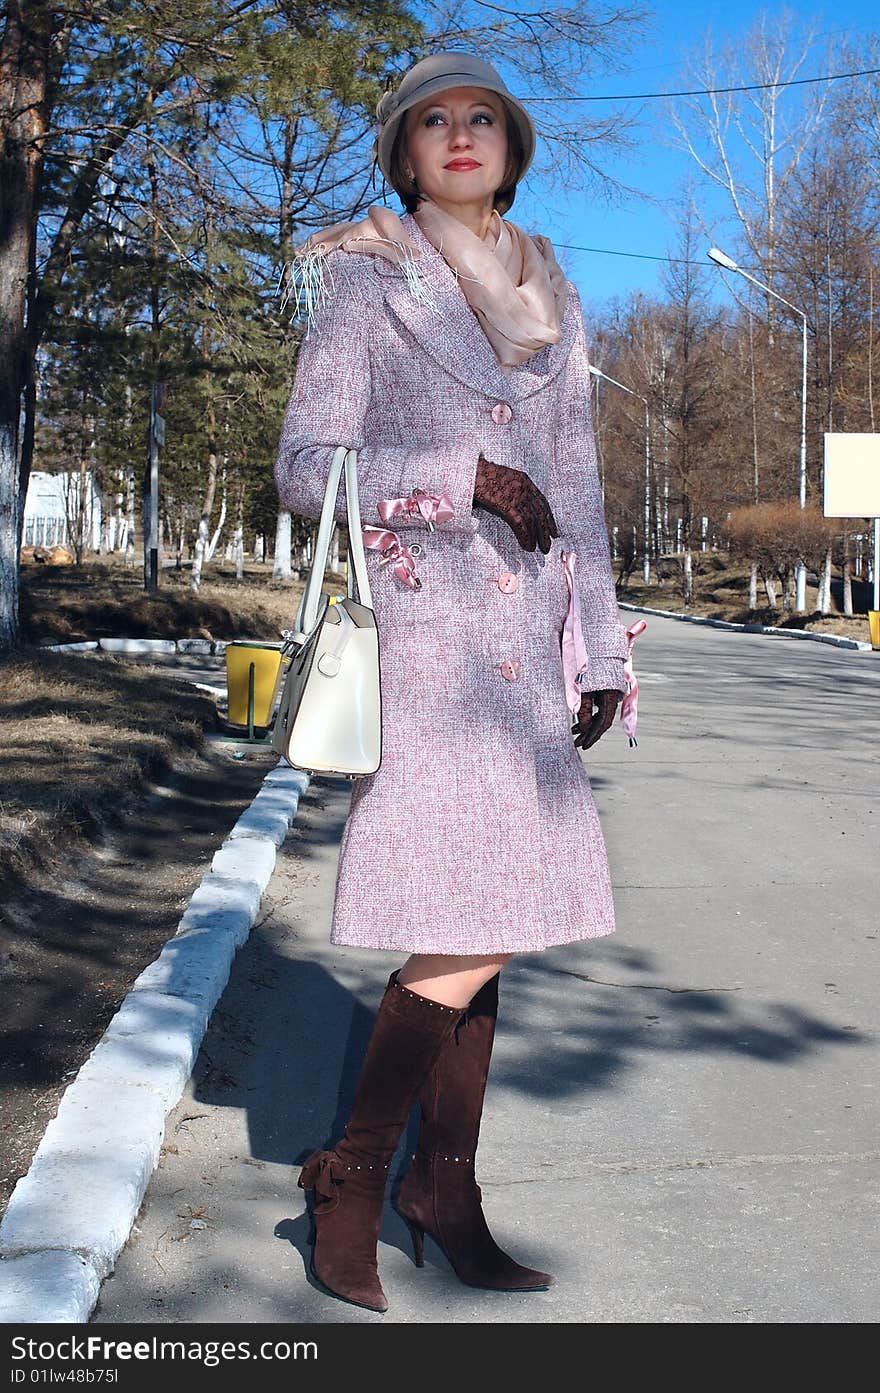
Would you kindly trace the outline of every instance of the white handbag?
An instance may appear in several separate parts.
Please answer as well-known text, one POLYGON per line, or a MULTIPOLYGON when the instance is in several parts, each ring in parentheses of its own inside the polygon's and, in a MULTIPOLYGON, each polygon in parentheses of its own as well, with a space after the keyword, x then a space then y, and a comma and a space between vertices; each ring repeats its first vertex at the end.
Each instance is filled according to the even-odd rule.
POLYGON ((380 767, 382 748, 379 645, 361 530, 355 450, 339 446, 333 456, 324 497, 314 554, 293 630, 286 636, 290 658, 273 730, 273 748, 293 766, 315 774, 341 775, 353 778, 375 773, 380 767), (344 472, 348 531, 348 594, 343 598, 330 597, 323 589, 339 483, 344 472))

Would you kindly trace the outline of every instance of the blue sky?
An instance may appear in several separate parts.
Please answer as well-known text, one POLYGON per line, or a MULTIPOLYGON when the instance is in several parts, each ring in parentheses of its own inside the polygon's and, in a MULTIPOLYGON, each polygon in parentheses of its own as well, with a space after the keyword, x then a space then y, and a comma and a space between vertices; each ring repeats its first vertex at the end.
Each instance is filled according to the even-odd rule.
MULTIPOLYGON (((695 163, 687 153, 673 147, 668 118, 668 102, 658 100, 632 104, 642 108, 642 121, 636 134, 639 150, 631 157, 611 164, 616 176, 646 197, 625 199, 614 207, 583 196, 569 197, 533 166, 508 217, 531 230, 540 230, 551 238, 568 275, 577 285, 585 302, 594 305, 616 295, 624 297, 632 292, 659 293, 662 262, 567 250, 561 244, 661 256, 674 251, 676 232, 674 217, 691 177, 695 200, 712 227, 716 242, 735 254, 738 246, 723 197, 712 193, 701 181, 695 163)), ((655 0, 648 32, 632 53, 625 71, 596 80, 585 90, 593 94, 635 94, 670 91, 695 85, 687 73, 688 61, 709 30, 717 49, 729 41, 739 45, 761 13, 777 17, 786 7, 748 3, 736 6, 712 0, 655 0)), ((800 74, 805 77, 827 73, 825 51, 828 44, 849 43, 862 54, 870 35, 880 33, 876 5, 864 0, 842 0, 832 8, 798 11, 798 23, 810 22, 817 35, 815 50, 800 74)), ((794 106, 801 97, 793 92, 784 98, 794 106)), ((874 66, 864 60, 853 67, 874 66)), ((530 109, 540 119, 537 103, 530 109)))

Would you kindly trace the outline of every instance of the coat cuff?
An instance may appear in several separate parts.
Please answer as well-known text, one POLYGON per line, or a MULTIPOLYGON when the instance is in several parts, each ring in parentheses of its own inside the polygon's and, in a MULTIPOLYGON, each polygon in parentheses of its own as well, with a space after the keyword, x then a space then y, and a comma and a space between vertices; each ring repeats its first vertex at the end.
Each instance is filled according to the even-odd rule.
POLYGON ((607 658, 591 658, 588 666, 578 672, 578 682, 582 691, 587 692, 606 690, 616 690, 624 694, 627 690, 627 683, 624 673, 624 663, 623 659, 607 658))
POLYGON ((579 671, 578 678, 582 690, 593 691, 606 689, 627 692, 627 682, 624 673, 624 664, 628 655, 628 643, 625 626, 619 623, 594 626, 584 626, 584 638, 589 660, 588 664, 579 671))

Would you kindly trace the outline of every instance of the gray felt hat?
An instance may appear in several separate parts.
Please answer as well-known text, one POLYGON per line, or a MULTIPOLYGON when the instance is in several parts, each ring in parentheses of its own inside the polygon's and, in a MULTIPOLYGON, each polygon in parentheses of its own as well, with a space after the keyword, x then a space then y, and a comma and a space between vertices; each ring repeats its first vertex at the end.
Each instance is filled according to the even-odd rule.
POLYGON ((521 179, 534 157, 536 139, 534 125, 526 109, 509 91, 500 75, 493 66, 472 54, 463 51, 434 54, 418 62, 406 72, 396 90, 385 92, 376 108, 376 158, 384 176, 390 183, 390 165, 394 143, 406 111, 433 95, 455 87, 468 86, 485 88, 501 97, 519 134, 523 150, 523 160, 517 178, 521 179))

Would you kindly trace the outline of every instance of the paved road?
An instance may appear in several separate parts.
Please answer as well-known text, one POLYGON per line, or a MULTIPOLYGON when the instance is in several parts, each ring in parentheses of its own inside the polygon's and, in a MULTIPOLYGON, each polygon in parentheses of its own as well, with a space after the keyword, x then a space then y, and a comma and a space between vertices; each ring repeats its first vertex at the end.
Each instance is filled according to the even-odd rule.
POLYGON ((391 1308, 384 1318, 337 1302, 309 1284, 303 1195, 295 1187, 296 1161, 337 1131, 353 1086, 375 1003, 396 957, 330 948, 326 941, 337 849, 349 796, 344 782, 313 782, 264 901, 265 915, 240 953, 187 1091, 168 1122, 165 1151, 134 1234, 104 1289, 94 1321, 469 1322, 867 1322, 878 1315, 878 881, 880 655, 704 630, 654 618, 637 648, 643 700, 640 747, 632 752, 617 731, 591 751, 590 770, 607 829, 620 928, 612 938, 515 960, 504 973, 501 1020, 478 1169, 492 1224, 516 1254, 559 1275, 551 1292, 517 1297, 469 1290, 458 1283, 435 1248, 421 1272, 412 1267, 404 1225, 388 1210, 379 1261, 391 1308))

